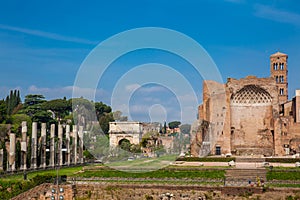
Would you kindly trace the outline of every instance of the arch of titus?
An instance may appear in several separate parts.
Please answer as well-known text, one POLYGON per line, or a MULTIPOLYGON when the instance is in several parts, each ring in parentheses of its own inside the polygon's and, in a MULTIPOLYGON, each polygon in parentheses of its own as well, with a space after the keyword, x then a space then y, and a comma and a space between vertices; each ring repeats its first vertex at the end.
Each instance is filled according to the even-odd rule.
MULTIPOLYGON (((37 122, 32 122, 32 136, 28 139, 27 132, 27 126, 26 122, 22 122, 22 136, 20 140, 21 146, 21 163, 20 170, 26 170, 27 168, 26 158, 27 158, 27 148, 29 139, 31 140, 31 163, 30 168, 33 169, 51 167, 74 164, 83 163, 83 126, 72 125, 72 131, 70 125, 63 125, 59 124, 56 130, 55 124, 51 124, 51 125, 47 130, 46 123, 41 124, 40 136, 38 139, 38 126, 37 122), (47 167, 47 157, 49 157, 49 164, 47 167), (49 152, 49 156, 45 155, 49 152), (39 157, 37 154, 39 151, 39 157), (38 163, 38 157, 40 160, 38 163), (39 162, 40 164, 38 167, 39 162)), ((7 169, 9 171, 15 171, 16 169, 15 163, 16 159, 16 137, 15 133, 9 133, 9 146, 7 158, 8 158, 7 169)), ((3 149, 1 149, 0 154, 0 170, 3 170, 3 149)))
POLYGON ((143 131, 143 127, 141 122, 131 122, 125 121, 127 122, 109 122, 109 139, 110 147, 114 147, 113 148, 118 146, 120 141, 124 139, 126 139, 132 144, 137 144, 137 145, 141 142, 142 138, 143 131))

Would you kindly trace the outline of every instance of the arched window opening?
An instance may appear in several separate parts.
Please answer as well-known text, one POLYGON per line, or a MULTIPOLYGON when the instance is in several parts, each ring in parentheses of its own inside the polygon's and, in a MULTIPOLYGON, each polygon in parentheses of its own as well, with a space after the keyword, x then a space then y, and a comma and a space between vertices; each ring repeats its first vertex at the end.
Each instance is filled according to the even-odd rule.
POLYGON ((280 70, 284 70, 284 63, 280 63, 280 70))
POLYGON ((280 95, 284 95, 284 89, 282 88, 280 88, 280 92, 279 90, 280 95))
POLYGON ((284 76, 280 76, 280 83, 284 83, 284 76))

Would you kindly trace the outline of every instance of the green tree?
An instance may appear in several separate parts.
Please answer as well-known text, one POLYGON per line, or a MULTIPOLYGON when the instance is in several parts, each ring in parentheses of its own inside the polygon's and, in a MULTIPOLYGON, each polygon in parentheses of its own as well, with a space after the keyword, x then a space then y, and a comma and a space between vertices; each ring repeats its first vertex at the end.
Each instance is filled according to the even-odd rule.
POLYGON ((130 152, 131 146, 131 145, 130 141, 126 139, 122 139, 119 143, 119 147, 124 150, 130 152))
POLYGON ((116 111, 114 112, 113 113, 113 117, 115 121, 127 121, 128 119, 128 117, 126 116, 122 116, 122 112, 120 111, 116 111))
POLYGON ((50 112, 43 110, 38 110, 33 114, 32 119, 32 121, 40 123, 46 123, 50 124, 52 123, 56 123, 56 119, 55 121, 52 117, 52 114, 50 112))
POLYGON ((9 125, 7 124, 0 124, 0 137, 1 141, 4 141, 6 138, 7 134, 9 130, 9 125))
POLYGON ((141 153, 141 146, 137 144, 132 144, 130 148, 130 152, 135 153, 141 153))
POLYGON ((56 99, 48 101, 47 101, 42 104, 42 109, 46 111, 49 110, 53 111, 55 114, 56 118, 60 119, 66 117, 64 116, 68 115, 72 108, 70 102, 64 99, 56 99))
POLYGON ((191 126, 190 124, 184 124, 180 126, 180 132, 184 134, 190 134, 191 126))
POLYGON ((20 95, 19 91, 15 90, 11 90, 10 93, 10 95, 6 97, 5 106, 6 104, 6 114, 9 115, 14 114, 12 113, 17 111, 15 109, 21 102, 20 95))
POLYGON ((107 105, 102 102, 97 102, 96 101, 95 106, 96 113, 98 120, 104 115, 107 113, 110 113, 112 111, 111 107, 107 105))
POLYGON ((7 169, 7 157, 8 159, 7 151, 5 143, 5 140, 1 142, 1 148, 0 149, 3 149, 3 170, 6 171, 7 169))
POLYGON ((24 104, 23 109, 19 112, 29 115, 31 117, 33 117, 35 113, 41 110, 42 103, 46 102, 47 101, 43 99, 46 98, 42 95, 34 94, 30 94, 25 96, 24 104))
POLYGON ((163 134, 166 134, 167 133, 167 129, 166 122, 165 120, 164 125, 162 131, 163 134))
POLYGON ((7 113, 7 108, 6 104, 4 100, 0 100, 0 122, 1 124, 4 120, 5 121, 7 113))
POLYGON ((11 115, 8 121, 12 124, 11 129, 11 130, 14 134, 15 132, 17 136, 20 136, 21 132, 21 123, 24 121, 26 121, 29 126, 32 122, 31 119, 28 115, 24 114, 13 114, 15 115, 11 115))
POLYGON ((82 98, 74 98, 69 100, 69 101, 72 105, 73 117, 74 123, 77 124, 83 123, 82 118, 86 122, 96 121, 97 120, 96 117, 94 103, 86 99, 82 98))
POLYGON ((171 129, 178 128, 181 123, 182 122, 177 121, 173 121, 169 123, 168 124, 169 128, 171 129))
POLYGON ((16 144, 16 150, 15 159, 16 169, 19 169, 21 165, 21 144, 19 140, 18 140, 16 144))
POLYGON ((28 94, 30 95, 26 95, 25 98, 24 103, 24 107, 27 108, 27 107, 40 104, 46 101, 44 96, 40 94, 28 94))
POLYGON ((103 133, 108 134, 109 130, 109 122, 113 122, 114 121, 113 114, 111 113, 106 113, 106 114, 101 117, 100 116, 99 123, 100 125, 103 132, 103 133))
POLYGON ((108 136, 100 132, 99 125, 98 125, 91 131, 91 135, 95 136, 96 138, 96 140, 94 140, 90 141, 90 154, 91 152, 93 156, 98 159, 103 159, 103 158, 108 156, 109 152, 109 140, 108 136))
POLYGON ((30 138, 28 141, 27 147, 26 162, 27 168, 30 168, 31 164, 31 148, 32 142, 31 138, 32 136, 32 132, 31 134, 30 132, 28 137, 30 138))

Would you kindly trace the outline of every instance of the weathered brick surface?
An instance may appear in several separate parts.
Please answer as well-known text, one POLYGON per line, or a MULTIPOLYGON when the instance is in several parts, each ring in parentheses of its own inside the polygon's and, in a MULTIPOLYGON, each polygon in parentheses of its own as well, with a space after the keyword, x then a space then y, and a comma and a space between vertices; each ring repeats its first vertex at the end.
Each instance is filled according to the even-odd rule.
POLYGON ((198 128, 194 128, 195 133, 192 138, 191 145, 191 151, 193 156, 201 156, 202 149, 210 145, 210 154, 227 154, 229 153, 239 155, 276 155, 280 156, 292 153, 300 153, 300 91, 292 101, 287 101, 287 54, 277 53, 270 56, 271 73, 271 77, 265 78, 258 78, 254 76, 248 76, 239 80, 232 78, 228 78, 227 82, 223 84, 208 80, 205 80, 203 84, 203 104, 198 107, 199 124, 198 128), (205 131, 201 126, 204 120, 209 123, 209 127, 205 131), (280 93, 279 88, 284 88, 284 94, 280 93))

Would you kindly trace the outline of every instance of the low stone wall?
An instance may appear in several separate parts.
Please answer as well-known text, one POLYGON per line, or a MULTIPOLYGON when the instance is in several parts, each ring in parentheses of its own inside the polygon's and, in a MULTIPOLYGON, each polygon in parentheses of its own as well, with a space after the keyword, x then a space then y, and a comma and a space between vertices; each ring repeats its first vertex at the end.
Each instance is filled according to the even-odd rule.
POLYGON ((264 192, 263 188, 255 187, 215 187, 193 186, 160 185, 147 185, 125 184, 113 184, 95 183, 90 184, 77 184, 75 197, 79 199, 111 199, 134 200, 138 200, 142 199, 149 200, 195 200, 218 199, 222 200, 229 199, 249 199, 250 197, 256 199, 285 199, 289 196, 296 197, 300 197, 300 190, 295 190, 293 191, 289 189, 281 189, 277 191, 273 189, 268 192, 264 192))
MULTIPOLYGON (((295 188, 293 189, 287 188, 269 189, 263 192, 263 188, 257 187, 220 187, 190 186, 162 185, 154 184, 152 185, 148 184, 144 185, 140 184, 120 184, 97 182, 91 182, 87 183, 79 182, 75 184, 61 185, 59 186, 64 188, 63 193, 58 193, 63 195, 65 200, 72 200, 76 199, 85 200, 106 200, 110 199, 131 200, 201 200, 216 199, 220 200, 233 199, 237 200, 256 199, 286 199, 291 196, 294 199, 299 199, 300 195, 300 189, 295 188)), ((52 194, 51 189, 56 187, 56 185, 46 184, 42 184, 29 191, 22 194, 17 197, 13 198, 15 200, 20 199, 50 200, 52 194)))

